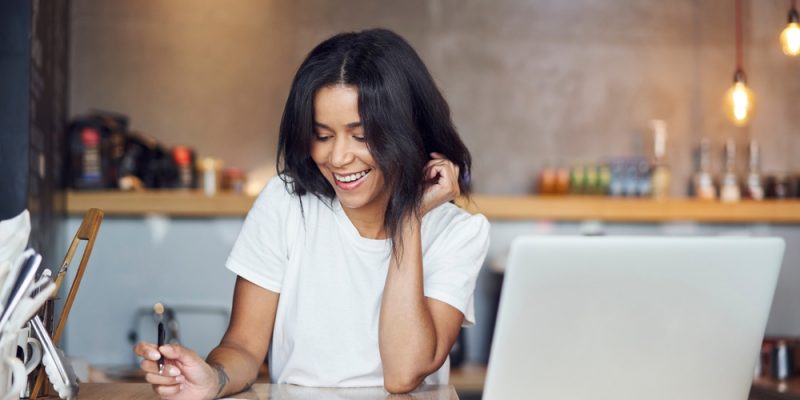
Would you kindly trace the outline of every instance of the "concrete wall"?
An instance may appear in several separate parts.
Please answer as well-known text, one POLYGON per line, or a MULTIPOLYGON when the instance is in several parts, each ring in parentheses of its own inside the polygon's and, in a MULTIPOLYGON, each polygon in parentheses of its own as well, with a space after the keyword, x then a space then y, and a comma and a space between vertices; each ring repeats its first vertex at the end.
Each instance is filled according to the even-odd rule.
POLYGON ((665 118, 670 134, 668 153, 674 173, 673 194, 683 195, 691 169, 690 151, 704 134, 720 145, 729 136, 745 143, 751 136, 763 142, 764 166, 769 172, 799 169, 800 133, 796 116, 800 114, 800 60, 782 55, 777 38, 786 21, 787 1, 744 0, 745 69, 758 99, 758 113, 749 129, 735 128, 722 117, 722 96, 731 82, 734 69, 734 3, 727 0, 630 1, 626 0, 527 1, 433 0, 388 1, 350 0, 333 2, 321 0, 277 1, 245 0, 222 2, 210 0, 73 0, 71 25, 70 112, 74 116, 94 108, 111 109, 131 115, 133 127, 170 144, 194 145, 201 155, 217 156, 248 170, 273 163, 278 123, 291 78, 305 54, 317 43, 335 32, 381 26, 398 31, 419 51, 450 103, 457 126, 474 155, 476 190, 495 194, 527 192, 541 164, 598 161, 605 157, 646 153, 647 120, 665 118))

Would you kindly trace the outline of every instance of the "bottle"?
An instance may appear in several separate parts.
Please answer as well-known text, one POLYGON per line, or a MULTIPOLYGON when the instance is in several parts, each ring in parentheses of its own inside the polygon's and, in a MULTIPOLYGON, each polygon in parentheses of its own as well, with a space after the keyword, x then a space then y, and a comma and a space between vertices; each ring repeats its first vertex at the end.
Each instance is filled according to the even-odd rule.
POLYGON ((746 183, 747 195, 750 199, 757 200, 764 200, 764 190, 761 182, 760 165, 760 149, 758 144, 755 140, 751 140, 749 148, 749 169, 746 183))
POLYGON ((653 195, 653 169, 646 157, 637 157, 634 165, 636 176, 636 192, 632 195, 642 197, 649 197, 653 195))
POLYGON ((666 147, 667 137, 666 122, 662 120, 651 120, 651 127, 653 132, 654 154, 651 178, 652 196, 657 199, 663 199, 669 196, 671 173, 666 161, 666 147))
POLYGON ((783 381, 789 378, 792 374, 793 358, 790 350, 785 340, 779 340, 772 351, 772 377, 780 381, 783 381))
POLYGON ((716 188, 713 181, 713 177, 711 171, 711 144, 708 138, 703 138, 700 143, 699 154, 699 167, 698 171, 695 175, 693 181, 694 193, 698 199, 705 200, 712 200, 716 199, 716 188))
POLYGON ((625 161, 620 159, 614 159, 610 161, 610 178, 608 190, 610 195, 616 197, 620 197, 624 195, 625 189, 625 161))
POLYGON ((607 163, 602 163, 598 168, 598 179, 597 177, 598 185, 598 189, 597 187, 598 194, 604 195, 608 195, 610 191, 611 174, 611 169, 607 163))
POLYGON ((98 129, 91 127, 84 127, 80 133, 80 142, 83 146, 83 152, 81 155, 82 167, 82 177, 86 187, 104 187, 102 180, 101 153, 100 147, 101 135, 98 129))
POLYGON ((723 176, 720 192, 720 200, 723 202, 738 202, 741 197, 740 189, 735 169, 735 155, 736 151, 735 147, 735 143, 733 139, 727 139, 725 146, 725 172, 723 176))
POLYGON ((222 174, 222 188, 227 191, 240 194, 244 192, 245 178, 245 174, 243 170, 239 168, 232 167, 228 167, 223 169, 222 174))
POLYGON ((197 161, 197 165, 201 182, 200 186, 206 196, 214 196, 220 187, 221 181, 220 176, 223 164, 221 159, 206 157, 197 161))
POLYGON ((555 186, 556 194, 564 195, 569 193, 570 185, 570 172, 568 167, 562 165, 558 165, 556 169, 556 184, 555 186))
POLYGON ((556 178, 555 171, 549 163, 545 163, 544 167, 541 170, 538 179, 537 189, 537 193, 541 195, 545 195, 554 194, 556 191, 555 187, 556 183, 556 178))
POLYGON ((639 169, 640 165, 647 165, 646 161, 635 158, 625 159, 623 178, 623 195, 627 197, 634 197, 643 191, 641 182, 646 182, 648 187, 643 189, 649 191, 650 179, 640 179, 639 169))
POLYGON ((583 165, 575 163, 570 170, 570 186, 569 184, 571 194, 583 194, 584 190, 585 180, 585 168, 583 165))
POLYGON ((195 157, 194 153, 190 148, 183 146, 176 146, 172 151, 172 158, 176 168, 177 172, 173 185, 178 188, 195 188, 197 179, 195 167, 195 157))
POLYGON ((590 163, 585 166, 584 181, 584 194, 594 195, 598 194, 598 169, 596 165, 590 163))

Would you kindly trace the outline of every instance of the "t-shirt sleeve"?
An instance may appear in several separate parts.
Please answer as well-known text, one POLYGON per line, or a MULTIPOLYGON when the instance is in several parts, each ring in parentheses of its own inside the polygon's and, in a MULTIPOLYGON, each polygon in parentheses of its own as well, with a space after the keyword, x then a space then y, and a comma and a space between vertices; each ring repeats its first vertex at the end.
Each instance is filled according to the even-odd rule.
POLYGON ((238 237, 226 262, 226 268, 245 279, 273 292, 280 292, 284 273, 288 260, 288 245, 286 228, 289 211, 291 204, 291 195, 287 192, 283 181, 276 176, 267 185, 258 196, 247 216, 238 237))
POLYGON ((489 223, 482 214, 470 215, 465 214, 446 222, 447 226, 438 237, 436 243, 429 260, 425 261, 424 296, 449 304, 463 313, 465 318, 463 326, 472 326, 475 322, 474 299, 474 291, 478 274, 488 251, 489 241, 489 223))

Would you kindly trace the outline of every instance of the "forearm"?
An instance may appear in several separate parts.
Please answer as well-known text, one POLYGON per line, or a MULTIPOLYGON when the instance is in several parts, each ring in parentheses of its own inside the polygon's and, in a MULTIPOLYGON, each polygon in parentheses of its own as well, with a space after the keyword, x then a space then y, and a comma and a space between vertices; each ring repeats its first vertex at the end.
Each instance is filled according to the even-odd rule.
POLYGON ((402 255, 392 258, 386 280, 381 308, 379 334, 380 351, 384 372, 384 378, 387 389, 397 388, 396 392, 412 390, 430 373, 438 369, 437 350, 437 337, 434 322, 424 297, 420 224, 418 220, 409 218, 404 225, 402 255))
POLYGON ((242 347, 233 342, 224 340, 208 355, 207 360, 208 364, 214 369, 218 380, 216 385, 217 391, 213 398, 215 398, 243 391, 250 387, 255 381, 260 365, 263 361, 256 358, 242 347))

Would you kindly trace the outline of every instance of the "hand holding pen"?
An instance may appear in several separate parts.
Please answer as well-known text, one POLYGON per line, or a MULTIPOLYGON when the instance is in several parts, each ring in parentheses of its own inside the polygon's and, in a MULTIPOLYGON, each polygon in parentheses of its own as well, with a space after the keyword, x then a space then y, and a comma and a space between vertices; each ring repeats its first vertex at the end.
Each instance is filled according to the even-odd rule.
MULTIPOLYGON (((165 344, 166 337, 163 321, 159 321, 158 334, 158 340, 156 344, 144 342, 139 342, 134 349, 135 354, 143 358, 139 366, 145 373, 145 380, 152 385, 153 390, 162 398, 178 400, 189 399, 213 399, 218 389, 216 371, 194 352, 177 344, 165 344)), ((156 304, 154 310, 158 319, 159 311, 163 314, 164 309, 162 304, 156 304)))
MULTIPOLYGON (((165 344, 165 332, 163 320, 164 306, 160 303, 156 303, 154 307, 154 311, 157 317, 158 321, 157 341, 157 345, 159 349, 165 344)), ((164 366, 164 358, 162 355, 157 361, 159 374, 163 374, 164 366)))

